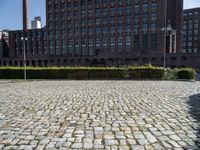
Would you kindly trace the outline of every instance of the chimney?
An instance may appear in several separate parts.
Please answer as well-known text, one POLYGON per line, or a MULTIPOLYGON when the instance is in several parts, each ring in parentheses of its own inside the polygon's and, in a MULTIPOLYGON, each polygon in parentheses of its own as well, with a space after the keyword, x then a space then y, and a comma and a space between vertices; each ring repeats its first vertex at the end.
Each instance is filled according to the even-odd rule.
POLYGON ((23 0, 23 30, 27 30, 29 28, 28 25, 28 0, 23 0))

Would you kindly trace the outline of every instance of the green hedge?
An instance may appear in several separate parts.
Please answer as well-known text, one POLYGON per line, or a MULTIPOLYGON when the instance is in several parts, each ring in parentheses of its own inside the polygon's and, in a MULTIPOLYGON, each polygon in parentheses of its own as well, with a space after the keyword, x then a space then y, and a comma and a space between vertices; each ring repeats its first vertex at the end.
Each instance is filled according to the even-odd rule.
POLYGON ((178 69, 177 72, 178 79, 195 79, 195 73, 196 73, 194 69, 190 68, 180 68, 182 69, 178 69))
MULTIPOLYGON (((150 66, 142 66, 140 67, 123 67, 119 68, 115 67, 51 67, 39 68, 27 67, 27 79, 169 79, 169 73, 166 72, 174 72, 174 71, 170 69, 166 69, 158 67, 150 66)), ((24 68, 22 67, 0 67, 0 79, 23 79, 24 77, 24 68)), ((176 69, 176 73, 173 73, 173 79, 194 79, 195 73, 194 69, 188 68, 184 69, 176 69)), ((170 79, 172 78, 171 76, 170 79)))
POLYGON ((163 68, 155 67, 151 66, 148 66, 144 67, 132 67, 128 68, 129 76, 129 77, 135 79, 133 78, 140 79, 162 79, 164 77, 165 69, 163 68))

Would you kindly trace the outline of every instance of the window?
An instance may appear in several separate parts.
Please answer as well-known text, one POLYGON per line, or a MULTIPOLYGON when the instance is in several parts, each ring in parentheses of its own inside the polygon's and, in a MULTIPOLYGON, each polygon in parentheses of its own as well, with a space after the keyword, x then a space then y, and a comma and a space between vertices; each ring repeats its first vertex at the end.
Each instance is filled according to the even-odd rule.
POLYGON ((131 36, 126 36, 126 48, 130 49, 131 47, 131 36))

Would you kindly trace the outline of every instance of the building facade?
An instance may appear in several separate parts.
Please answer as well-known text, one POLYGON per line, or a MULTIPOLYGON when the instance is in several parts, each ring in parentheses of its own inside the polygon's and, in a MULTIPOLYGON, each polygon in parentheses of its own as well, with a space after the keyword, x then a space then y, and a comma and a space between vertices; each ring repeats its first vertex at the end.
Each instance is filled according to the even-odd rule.
POLYGON ((3 35, 4 34, 0 33, 0 59, 4 58, 3 57, 3 35))
MULTIPOLYGON (((48 51, 46 47, 45 40, 45 29, 29 29, 31 30, 26 30, 10 31, 9 34, 9 58, 17 59, 21 59, 23 57, 24 51, 24 47, 26 50, 26 54, 27 60, 32 59, 34 60, 36 58, 48 59, 48 51)), ((18 65, 22 66, 23 65, 22 61, 16 61, 11 63, 13 65, 19 66, 18 65)), ((27 65, 35 66, 35 64, 33 63, 28 63, 27 65)))
POLYGON ((186 53, 196 53, 200 52, 200 8, 195 8, 193 9, 188 9, 184 10, 183 17, 184 18, 183 25, 183 52, 186 53))
POLYGON ((0 31, 0 59, 5 58, 3 57, 8 57, 9 47, 8 35, 8 31, 0 31))
POLYGON ((182 43, 181 41, 183 0, 46 0, 46 26, 42 29, 38 29, 15 31, 9 31, 9 44, 10 42, 9 57, 6 59, 2 60, 3 64, 18 66, 23 66, 23 49, 26 47, 27 65, 34 66, 61 66, 104 65, 110 66, 113 65, 138 65, 151 64, 161 66, 163 66, 164 58, 163 54, 166 52, 166 61, 168 66, 173 66, 181 62, 183 63, 178 66, 190 64, 188 62, 192 57, 187 59, 188 55, 177 54, 182 53, 182 43), (25 45, 22 39, 27 38, 25 45), (169 26, 171 30, 166 30, 169 26))
POLYGON ((47 17, 48 43, 48 48, 50 51, 50 55, 77 56, 93 56, 99 53, 107 53, 107 54, 132 52, 136 54, 154 54, 163 53, 165 48, 164 43, 166 39, 165 34, 162 29, 166 27, 169 24, 176 32, 175 36, 167 36, 173 39, 174 43, 170 48, 168 44, 167 51, 173 53, 181 51, 181 30, 183 2, 182 0, 83 0, 71 0, 66 1, 62 0, 46 0, 47 13, 47 17), (179 22, 177 24, 177 18, 179 22))

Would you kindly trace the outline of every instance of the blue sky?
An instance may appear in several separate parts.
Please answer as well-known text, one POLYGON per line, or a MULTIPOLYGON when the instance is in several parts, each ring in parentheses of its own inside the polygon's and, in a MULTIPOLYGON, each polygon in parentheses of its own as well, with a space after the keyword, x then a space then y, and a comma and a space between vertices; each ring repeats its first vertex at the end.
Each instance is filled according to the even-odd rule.
MULTIPOLYGON (((0 11, 1 9, 0 18, 0 30, 5 29, 10 29, 14 30, 15 29, 21 29, 22 27, 22 6, 21 1, 23 0, 0 0, 0 11)), ((29 0, 29 20, 31 20, 35 17, 33 16, 41 16, 43 24, 45 24, 45 0, 29 0)), ((200 0, 184 0, 184 8, 200 7, 200 0)))

